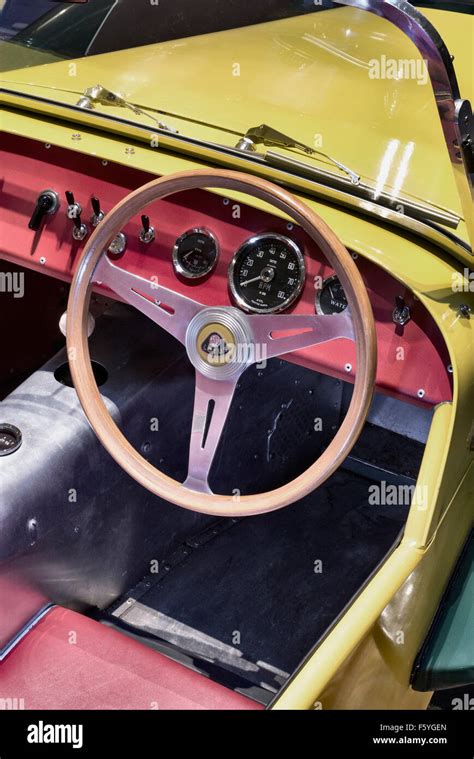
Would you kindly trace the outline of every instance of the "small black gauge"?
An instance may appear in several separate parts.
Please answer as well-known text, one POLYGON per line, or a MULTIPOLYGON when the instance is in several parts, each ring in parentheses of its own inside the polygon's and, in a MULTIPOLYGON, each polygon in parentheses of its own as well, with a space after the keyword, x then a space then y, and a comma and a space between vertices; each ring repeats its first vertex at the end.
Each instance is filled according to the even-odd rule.
POLYGON ((333 275, 323 281, 321 289, 318 290, 316 297, 315 308, 317 313, 322 315, 337 314, 342 312, 348 307, 348 302, 343 288, 337 275, 333 275))
POLYGON ((178 274, 186 278, 195 279, 203 277, 210 273, 214 268, 217 262, 219 253, 219 248, 217 240, 213 234, 208 230, 204 228, 193 228, 183 233, 177 240, 173 249, 172 257, 175 270, 178 274))
POLYGON ((5 423, 0 423, 0 456, 5 456, 10 454, 17 450, 22 445, 22 433, 16 426, 5 423))
POLYGON ((305 280, 305 265, 303 253, 293 240, 278 234, 261 234, 247 240, 237 251, 229 268, 229 286, 235 302, 244 310, 257 313, 276 313, 282 311, 293 303, 302 291, 305 280))

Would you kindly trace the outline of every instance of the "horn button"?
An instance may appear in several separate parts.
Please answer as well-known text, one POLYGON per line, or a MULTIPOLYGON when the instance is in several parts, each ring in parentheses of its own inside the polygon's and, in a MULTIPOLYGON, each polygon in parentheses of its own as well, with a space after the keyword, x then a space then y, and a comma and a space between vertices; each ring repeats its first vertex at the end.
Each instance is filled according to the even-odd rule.
POLYGON ((226 308, 208 308, 201 310, 191 321, 186 332, 186 348, 189 359, 198 371, 210 378, 218 380, 226 380, 237 377, 249 364, 253 363, 254 343, 251 329, 244 315, 237 309, 230 307, 226 308))

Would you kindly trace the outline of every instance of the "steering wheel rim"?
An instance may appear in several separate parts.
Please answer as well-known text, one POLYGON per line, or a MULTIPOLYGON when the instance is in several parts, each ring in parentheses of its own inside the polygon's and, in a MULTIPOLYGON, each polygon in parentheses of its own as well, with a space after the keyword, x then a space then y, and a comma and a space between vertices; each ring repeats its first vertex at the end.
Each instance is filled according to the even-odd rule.
MULTIPOLYGON (((317 214, 286 190, 266 180, 239 172, 206 169, 178 173, 154 180, 132 192, 112 209, 100 223, 86 244, 73 277, 68 301, 66 334, 68 355, 73 383, 83 409, 98 438, 112 457, 129 475, 152 493, 186 509, 217 516, 243 516, 264 513, 289 505, 316 489, 337 469, 353 447, 366 420, 374 389, 377 357, 375 325, 369 298, 361 276, 350 254, 334 233, 317 214), (293 219, 317 245, 339 277, 348 301, 355 335, 356 351, 356 368, 354 388, 349 408, 337 433, 318 459, 302 473, 289 482, 273 490, 251 495, 221 495, 201 490, 193 490, 158 470, 135 450, 114 422, 98 389, 92 369, 87 336, 87 322, 93 279, 100 264, 109 260, 104 252, 117 232, 136 214, 153 202, 185 190, 217 188, 246 193, 271 204, 293 219)), ((260 321, 264 315, 255 315, 260 321)))

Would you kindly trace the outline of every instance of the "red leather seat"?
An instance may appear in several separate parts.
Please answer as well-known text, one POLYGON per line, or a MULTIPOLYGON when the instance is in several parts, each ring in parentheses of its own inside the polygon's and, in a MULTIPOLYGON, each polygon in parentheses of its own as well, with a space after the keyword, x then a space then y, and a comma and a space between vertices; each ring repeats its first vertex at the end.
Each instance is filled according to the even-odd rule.
POLYGON ((177 663, 124 635, 78 613, 55 606, 37 624, 13 650, 0 666, 0 698, 7 698, 21 695, 26 709, 262 709, 261 705, 177 663))

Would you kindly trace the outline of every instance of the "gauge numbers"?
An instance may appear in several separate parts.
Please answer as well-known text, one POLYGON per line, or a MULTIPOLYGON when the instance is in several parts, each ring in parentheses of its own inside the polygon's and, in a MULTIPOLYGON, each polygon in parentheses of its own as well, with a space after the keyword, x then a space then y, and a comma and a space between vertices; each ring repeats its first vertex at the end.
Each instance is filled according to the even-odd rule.
POLYGON ((303 254, 295 242, 284 236, 276 234, 263 234, 248 239, 237 251, 229 268, 229 286, 235 302, 246 311, 261 313, 275 313, 283 310, 292 304, 301 293, 305 280, 305 267, 303 254))

